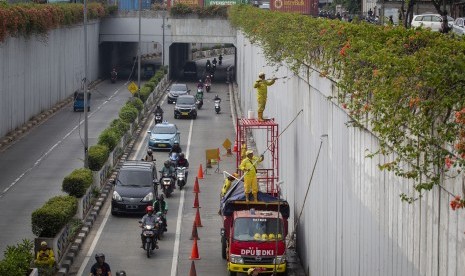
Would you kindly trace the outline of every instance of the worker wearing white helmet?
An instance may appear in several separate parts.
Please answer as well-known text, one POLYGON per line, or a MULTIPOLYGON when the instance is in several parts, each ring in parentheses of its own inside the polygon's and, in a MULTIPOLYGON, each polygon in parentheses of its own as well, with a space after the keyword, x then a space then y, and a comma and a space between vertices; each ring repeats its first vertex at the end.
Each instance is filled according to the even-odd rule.
POLYGON ((239 167, 239 169, 243 171, 245 175, 244 178, 244 190, 247 203, 249 200, 249 196, 251 191, 254 197, 254 201, 257 202, 258 200, 258 188, 257 177, 256 175, 257 171, 256 166, 264 159, 263 154, 259 157, 254 156, 252 150, 247 150, 245 159, 243 159, 239 167))

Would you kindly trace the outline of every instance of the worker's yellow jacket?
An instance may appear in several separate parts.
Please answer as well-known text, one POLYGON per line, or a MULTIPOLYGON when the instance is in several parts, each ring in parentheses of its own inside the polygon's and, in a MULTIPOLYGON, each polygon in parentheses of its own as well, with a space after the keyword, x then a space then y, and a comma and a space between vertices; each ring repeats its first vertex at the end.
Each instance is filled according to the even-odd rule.
POLYGON ((265 101, 267 98, 267 87, 273 85, 275 82, 275 80, 265 80, 259 79, 255 81, 254 86, 257 90, 257 97, 258 101, 265 101))
POLYGON ((255 156, 253 156, 252 159, 248 158, 243 159, 239 167, 245 174, 245 178, 254 177, 256 177, 256 173, 257 171, 256 167, 262 160, 263 162, 263 158, 255 156))

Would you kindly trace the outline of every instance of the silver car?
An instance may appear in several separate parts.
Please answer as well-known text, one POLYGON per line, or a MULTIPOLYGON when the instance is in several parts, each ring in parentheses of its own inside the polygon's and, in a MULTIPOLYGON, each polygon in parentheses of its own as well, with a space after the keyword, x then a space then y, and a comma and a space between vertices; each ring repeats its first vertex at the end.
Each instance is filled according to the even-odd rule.
POLYGON ((457 18, 454 22, 452 26, 452 31, 457 34, 457 35, 462 36, 465 34, 465 18, 461 17, 462 18, 457 18))
MULTIPOLYGON (((419 15, 415 15, 413 18, 411 25, 412 28, 422 27, 423 28, 428 28, 432 30, 430 31, 435 31, 439 32, 441 30, 442 20, 442 16, 438 14, 423 14, 419 15)), ((454 21, 453 17, 447 16, 448 20, 448 24, 451 29, 454 21)))

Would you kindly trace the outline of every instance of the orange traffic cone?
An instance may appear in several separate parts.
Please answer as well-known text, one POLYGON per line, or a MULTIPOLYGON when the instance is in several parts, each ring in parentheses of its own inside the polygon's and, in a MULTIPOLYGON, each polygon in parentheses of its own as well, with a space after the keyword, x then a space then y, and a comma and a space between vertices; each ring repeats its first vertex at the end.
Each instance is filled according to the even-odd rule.
POLYGON ((202 166, 201 163, 198 171, 198 175, 197 178, 200 179, 204 179, 202 166))
POLYGON ((217 150, 218 154, 217 152, 218 157, 218 161, 221 161, 220 154, 220 150, 218 147, 217 150))
POLYGON ((193 208, 200 208, 199 204, 198 193, 195 193, 195 197, 194 204, 193 208))
POLYGON ((199 236, 198 238, 198 234, 197 227, 195 221, 193 223, 192 231, 191 235, 190 240, 194 240, 195 239, 200 240, 199 236))
POLYGON ((203 227, 201 223, 200 215, 199 210, 199 209, 198 207, 196 212, 195 219, 195 223, 197 227, 203 227))
POLYGON ((192 248, 191 255, 189 259, 192 260, 198 260, 200 259, 198 251, 197 240, 198 239, 194 239, 193 247, 192 248))
POLYGON ((197 276, 196 273, 195 263, 193 259, 191 265, 191 266, 189 274, 189 276, 197 276))
POLYGON ((234 152, 238 152, 238 148, 237 139, 234 144, 233 151, 234 152))
POLYGON ((198 179, 196 176, 194 186, 193 193, 200 193, 199 185, 198 180, 198 179))

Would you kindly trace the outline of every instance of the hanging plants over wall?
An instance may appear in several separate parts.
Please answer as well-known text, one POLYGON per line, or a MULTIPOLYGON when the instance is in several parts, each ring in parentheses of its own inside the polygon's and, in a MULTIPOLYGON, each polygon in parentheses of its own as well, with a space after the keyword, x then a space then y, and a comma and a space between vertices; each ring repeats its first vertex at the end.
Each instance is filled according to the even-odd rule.
MULTIPOLYGON (((285 63, 296 73, 303 68, 320 71, 320 76, 335 79, 339 88, 338 102, 357 123, 355 125, 365 127, 376 134, 380 140, 380 149, 367 157, 378 154, 396 156, 389 163, 379 164, 379 169, 393 171, 397 175, 414 181, 415 194, 401 195, 402 200, 412 202, 440 183, 442 178, 459 176, 465 163, 465 73, 465 41, 451 34, 446 35, 426 30, 406 29, 402 27, 373 25, 361 22, 350 23, 287 13, 265 11, 245 5, 239 5, 230 7, 229 18, 233 25, 243 31, 249 40, 260 45, 268 61, 277 65, 285 63)), ((454 197, 451 194, 453 209, 463 208, 465 203, 460 196, 454 197)))

